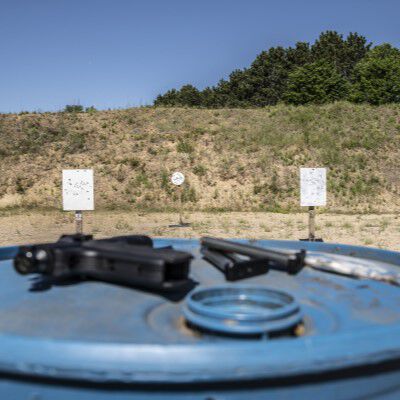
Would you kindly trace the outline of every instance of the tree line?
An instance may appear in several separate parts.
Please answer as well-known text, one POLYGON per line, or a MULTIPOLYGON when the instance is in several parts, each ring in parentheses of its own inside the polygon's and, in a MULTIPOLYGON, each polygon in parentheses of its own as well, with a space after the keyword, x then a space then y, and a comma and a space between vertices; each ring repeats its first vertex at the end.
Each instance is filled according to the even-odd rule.
POLYGON ((364 36, 352 32, 346 37, 335 31, 327 31, 320 34, 319 38, 311 45, 305 42, 297 42, 295 46, 286 48, 279 46, 260 53, 248 68, 234 70, 227 79, 221 79, 217 85, 200 90, 190 84, 182 86, 179 90, 175 89, 168 90, 165 94, 160 94, 154 101, 154 106, 177 106, 215 108, 228 107, 263 107, 281 102, 298 105, 311 103, 319 104, 341 100, 346 100, 357 103, 367 102, 371 104, 400 103, 400 50, 388 44, 373 46, 364 36))

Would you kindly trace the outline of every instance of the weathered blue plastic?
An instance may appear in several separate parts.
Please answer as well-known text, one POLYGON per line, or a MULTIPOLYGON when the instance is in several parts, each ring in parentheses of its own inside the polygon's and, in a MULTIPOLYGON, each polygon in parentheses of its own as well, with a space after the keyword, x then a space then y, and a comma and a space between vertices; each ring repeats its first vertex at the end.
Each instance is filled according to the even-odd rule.
MULTIPOLYGON (((400 399, 400 288, 377 281, 352 279, 306 268, 295 277, 276 271, 232 284, 259 285, 281 290, 294 296, 302 309, 306 330, 303 337, 248 339, 199 334, 185 325, 182 308, 184 299, 171 299, 152 293, 100 282, 83 282, 76 284, 49 287, 40 277, 22 276, 15 274, 9 259, 17 248, 4 248, 0 253, 0 301, 0 399, 11 399, 203 399, 338 399, 370 398, 379 399, 400 399)), ((400 267, 400 254, 382 250, 322 243, 275 241, 257 241, 258 246, 304 248, 352 255, 385 261, 400 267)), ((170 245, 196 254, 191 275, 199 287, 226 284, 222 274, 200 258, 197 240, 156 240, 156 245, 170 245)))

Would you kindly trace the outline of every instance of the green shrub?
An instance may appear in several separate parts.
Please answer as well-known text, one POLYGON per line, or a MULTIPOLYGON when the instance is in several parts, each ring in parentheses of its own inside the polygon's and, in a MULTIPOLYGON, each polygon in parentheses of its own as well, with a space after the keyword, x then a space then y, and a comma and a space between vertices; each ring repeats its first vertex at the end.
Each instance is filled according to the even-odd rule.
POLYGON ((355 102, 368 102, 376 105, 388 103, 400 103, 400 51, 387 44, 376 47, 361 61, 357 65, 354 72, 353 82, 350 99, 355 102))
POLYGON ((140 160, 134 157, 133 157, 123 160, 133 169, 135 169, 139 167, 141 163, 140 164, 140 160))
POLYGON ((67 137, 67 142, 65 148, 65 153, 68 154, 78 153, 85 149, 86 141, 85 135, 83 133, 79 132, 71 132, 67 137))
POLYGON ((86 107, 85 112, 91 114, 95 113, 96 111, 97 113, 97 109, 93 106, 89 106, 91 107, 86 107))
POLYGON ((189 202, 196 203, 197 201, 197 195, 196 191, 193 187, 192 188, 188 182, 184 185, 184 188, 182 194, 182 202, 184 203, 189 202))
POLYGON ((64 109, 64 112, 69 113, 80 113, 84 111, 84 109, 82 105, 66 105, 64 109))
POLYGON ((194 174, 198 175, 199 176, 205 176, 207 172, 207 168, 204 166, 200 164, 200 165, 195 166, 193 169, 194 174))
POLYGON ((194 152, 194 148, 192 144, 188 141, 184 140, 179 140, 177 146, 177 151, 181 153, 186 153, 190 154, 194 152))

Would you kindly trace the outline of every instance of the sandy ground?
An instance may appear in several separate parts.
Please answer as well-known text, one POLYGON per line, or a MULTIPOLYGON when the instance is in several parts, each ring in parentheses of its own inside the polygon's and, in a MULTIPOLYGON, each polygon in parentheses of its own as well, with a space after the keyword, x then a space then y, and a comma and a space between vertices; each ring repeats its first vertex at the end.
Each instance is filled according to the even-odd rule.
MULTIPOLYGON (((157 237, 172 237, 195 238, 206 235, 229 238, 284 239, 292 239, 296 240, 307 237, 307 229, 308 218, 307 214, 251 213, 234 212, 226 213, 184 213, 184 221, 191 223, 190 227, 180 228, 168 226, 178 222, 179 218, 177 214, 171 213, 149 213, 102 211, 84 214, 84 233, 91 233, 98 237, 136 233, 141 234, 146 234, 157 237)), ((374 214, 350 215, 328 214, 317 215, 317 236, 322 237, 324 241, 377 247, 387 249, 400 250, 400 216, 393 214, 378 215, 374 214)), ((74 213, 49 212, 7 213, 3 212, 0 216, 0 246, 8 245, 52 241, 58 238, 61 233, 74 233, 74 213)))

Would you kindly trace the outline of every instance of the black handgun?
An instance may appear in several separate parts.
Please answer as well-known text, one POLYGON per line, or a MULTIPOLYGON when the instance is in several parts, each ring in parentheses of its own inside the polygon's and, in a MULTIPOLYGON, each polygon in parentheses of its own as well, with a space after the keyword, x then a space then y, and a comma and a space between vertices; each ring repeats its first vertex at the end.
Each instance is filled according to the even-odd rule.
POLYGON ((26 246, 21 246, 18 253, 14 259, 14 266, 17 272, 21 274, 37 273, 55 278, 73 278, 93 279, 160 290, 173 290, 186 286, 190 281, 188 277, 192 255, 172 248, 153 248, 153 242, 150 237, 138 235, 122 236, 95 240, 89 235, 63 235, 57 242, 26 246))

